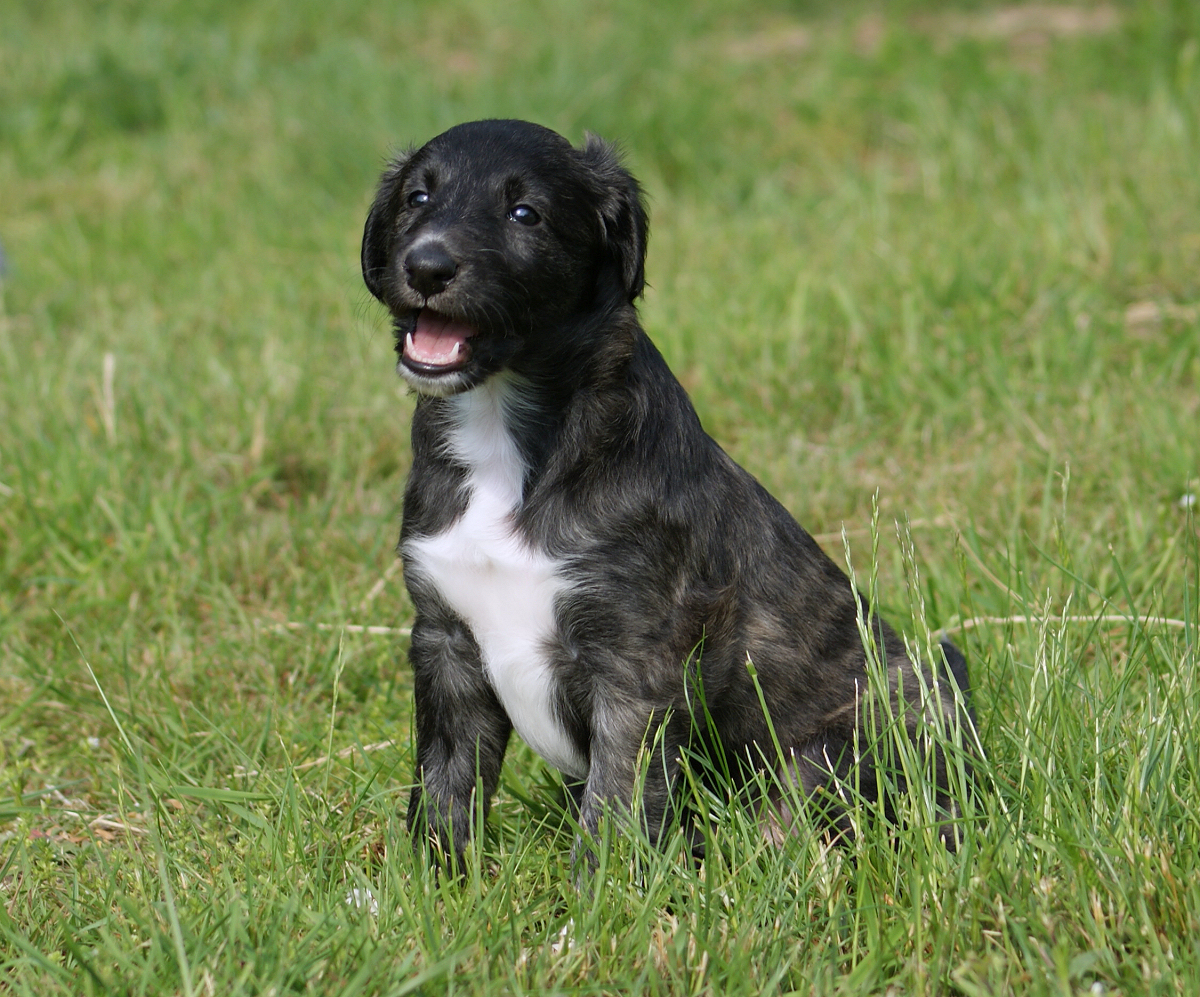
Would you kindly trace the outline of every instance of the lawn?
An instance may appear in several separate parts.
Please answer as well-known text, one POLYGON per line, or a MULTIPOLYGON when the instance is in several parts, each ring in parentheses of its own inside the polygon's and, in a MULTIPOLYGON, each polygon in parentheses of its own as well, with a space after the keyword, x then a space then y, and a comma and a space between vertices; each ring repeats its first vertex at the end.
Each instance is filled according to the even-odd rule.
POLYGON ((799 0, 289 2, 7 0, 0 12, 0 991, 15 994, 964 994, 1195 994, 1200 987, 1200 100, 1200 7, 1189 0, 1025 5, 799 0), (361 284, 357 248, 374 183, 389 153, 468 118, 529 117, 580 141, 587 130, 620 142, 649 195, 652 229, 643 322, 691 393, 708 431, 787 505, 917 646, 945 630, 967 651, 976 691, 978 780, 953 854, 917 818, 891 828, 860 812, 854 844, 832 848, 814 832, 769 845, 746 812, 697 795, 717 826, 704 863, 614 832, 588 891, 571 886, 571 834, 556 775, 515 739, 465 884, 436 881, 413 863, 401 816, 412 774, 405 633, 412 616, 394 554, 412 403, 394 373, 388 321, 361 284))

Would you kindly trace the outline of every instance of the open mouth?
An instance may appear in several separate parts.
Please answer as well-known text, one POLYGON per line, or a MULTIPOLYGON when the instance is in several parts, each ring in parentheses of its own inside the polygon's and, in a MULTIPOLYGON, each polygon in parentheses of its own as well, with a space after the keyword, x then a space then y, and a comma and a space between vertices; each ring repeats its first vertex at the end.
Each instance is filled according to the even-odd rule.
POLYGON ((470 340, 477 332, 472 326, 426 308, 418 312, 414 327, 406 333, 403 346, 402 358, 405 365, 418 374, 432 375, 456 371, 464 367, 472 357, 470 340))

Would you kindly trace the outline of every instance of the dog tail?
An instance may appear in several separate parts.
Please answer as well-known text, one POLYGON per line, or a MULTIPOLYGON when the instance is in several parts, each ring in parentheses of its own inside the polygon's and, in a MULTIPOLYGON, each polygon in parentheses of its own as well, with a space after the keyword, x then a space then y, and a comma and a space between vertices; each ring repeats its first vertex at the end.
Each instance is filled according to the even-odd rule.
POLYGON ((971 701, 971 691, 966 658, 960 650, 948 639, 943 637, 940 642, 945 664, 942 674, 952 680, 962 695, 970 716, 974 721, 974 712, 971 701))

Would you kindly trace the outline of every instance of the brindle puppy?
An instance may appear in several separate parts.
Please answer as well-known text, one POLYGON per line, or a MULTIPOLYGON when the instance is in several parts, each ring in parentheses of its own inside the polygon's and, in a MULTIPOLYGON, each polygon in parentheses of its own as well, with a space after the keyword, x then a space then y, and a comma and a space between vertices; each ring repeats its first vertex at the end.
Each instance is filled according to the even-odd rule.
MULTIPOLYGON (((705 433, 685 392, 639 324, 634 303, 643 291, 647 220, 640 189, 611 146, 591 137, 579 150, 546 128, 520 121, 494 120, 459 125, 395 161, 384 173, 365 227, 361 263, 367 287, 393 314, 401 375, 419 395, 412 426, 413 464, 405 495, 400 550, 416 615, 409 652, 415 679, 417 778, 408 817, 419 847, 432 840, 460 869, 478 788, 489 805, 513 728, 546 760, 578 783, 581 824, 593 831, 606 805, 632 806, 639 750, 652 741, 656 752, 641 797, 642 820, 657 836, 669 814, 681 747, 700 744, 722 752, 736 780, 778 758, 759 690, 792 779, 808 794, 853 777, 868 796, 877 782, 855 730, 865 722, 866 657, 856 617, 870 615, 846 577, 783 507, 705 433)), ((949 673, 915 665, 891 627, 877 622, 877 645, 893 690, 904 689, 906 724, 915 734, 939 708, 956 717, 949 674, 965 695, 966 661, 944 643, 949 673)))

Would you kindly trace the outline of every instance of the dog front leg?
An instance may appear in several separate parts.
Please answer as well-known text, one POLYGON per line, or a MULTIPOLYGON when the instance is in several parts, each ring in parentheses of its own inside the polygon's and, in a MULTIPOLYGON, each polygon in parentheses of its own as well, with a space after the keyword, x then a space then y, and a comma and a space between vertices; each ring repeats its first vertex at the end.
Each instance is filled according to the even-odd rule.
MULTIPOLYGON (((603 815, 607 813, 618 818, 640 818, 651 840, 657 842, 663 837, 672 818, 671 795, 679 765, 679 746, 678 723, 662 710, 646 703, 598 695, 599 703, 593 711, 588 775, 580 803, 580 821, 583 832, 595 841, 603 815)), ((581 838, 574 843, 573 860, 577 868, 582 860, 594 869, 597 859, 590 845, 581 838)))
POLYGON ((471 836, 475 811, 480 807, 485 818, 497 786, 505 751, 511 732, 511 723, 485 678, 478 648, 466 625, 456 620, 432 621, 418 617, 413 629, 409 659, 413 667, 416 722, 417 772, 406 819, 418 854, 433 848, 429 858, 461 876, 465 848, 471 836))

